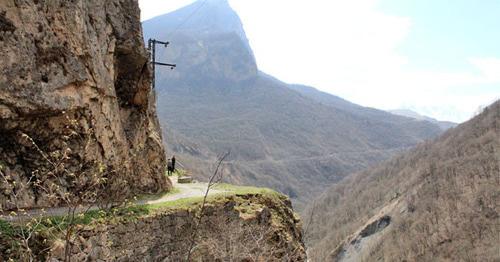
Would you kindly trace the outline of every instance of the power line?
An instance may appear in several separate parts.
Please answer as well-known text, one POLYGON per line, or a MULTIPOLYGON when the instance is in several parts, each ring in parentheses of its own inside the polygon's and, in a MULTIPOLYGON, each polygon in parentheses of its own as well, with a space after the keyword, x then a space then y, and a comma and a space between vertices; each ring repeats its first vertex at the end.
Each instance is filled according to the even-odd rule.
POLYGON ((176 27, 171 32, 167 34, 167 39, 176 32, 196 14, 202 7, 206 4, 207 0, 205 0, 192 12, 176 27))

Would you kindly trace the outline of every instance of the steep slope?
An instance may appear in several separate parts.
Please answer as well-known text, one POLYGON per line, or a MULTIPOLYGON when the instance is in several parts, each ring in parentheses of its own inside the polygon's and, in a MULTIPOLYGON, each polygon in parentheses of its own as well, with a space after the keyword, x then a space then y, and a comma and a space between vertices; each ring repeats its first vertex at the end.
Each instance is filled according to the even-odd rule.
POLYGON ((404 116, 413 118, 424 121, 428 121, 437 124, 441 129, 446 130, 453 127, 457 126, 457 124, 452 122, 446 121, 440 121, 433 118, 421 115, 411 110, 405 109, 397 109, 395 110, 390 110, 389 112, 396 115, 404 116))
POLYGON ((156 115, 154 96, 150 89, 151 76, 141 30, 138 4, 135 0, 91 1, 25 1, 1 0, 0 6, 0 143, 0 210, 27 207, 61 205, 61 199, 76 194, 93 185, 94 177, 99 175, 100 185, 107 186, 119 180, 120 185, 116 184, 123 195, 142 192, 157 192, 169 188, 169 181, 164 176, 165 160, 159 125, 156 115))
POLYGON ((168 146, 178 155, 177 159, 201 179, 208 173, 216 155, 228 150, 232 152, 225 169, 229 182, 259 185, 274 188, 292 197, 299 206, 325 188, 329 184, 337 181, 350 172, 363 168, 385 159, 402 149, 410 147, 427 138, 436 136, 441 131, 435 125, 353 105, 354 109, 325 105, 290 89, 288 85, 259 71, 238 17, 225 0, 200 1, 175 12, 143 22, 145 38, 153 37, 172 42, 168 48, 159 52, 160 60, 177 63, 178 67, 174 71, 167 68, 158 69, 158 104, 160 121, 167 127, 166 134, 168 146), (182 24, 182 14, 197 14, 182 24), (373 111, 378 115, 377 119, 366 113, 373 111))
POLYGON ((312 261, 360 261, 364 259, 390 261, 498 261, 500 254, 498 250, 498 235, 500 170, 500 102, 499 100, 473 119, 450 130, 439 138, 421 145, 378 166, 349 177, 334 186, 322 195, 306 213, 306 236, 312 261))

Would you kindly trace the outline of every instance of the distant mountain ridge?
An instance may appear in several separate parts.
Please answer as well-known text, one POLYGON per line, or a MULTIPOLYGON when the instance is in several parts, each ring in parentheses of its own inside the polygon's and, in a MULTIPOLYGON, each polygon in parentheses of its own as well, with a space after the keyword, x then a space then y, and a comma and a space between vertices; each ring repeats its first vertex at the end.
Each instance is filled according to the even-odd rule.
POLYGON ((203 7, 201 0, 172 13, 154 18, 143 23, 145 40, 151 37, 172 42, 168 49, 157 52, 161 60, 176 63, 177 69, 159 68, 157 78, 158 110, 168 148, 200 180, 210 173, 210 168, 219 153, 229 150, 231 154, 224 168, 228 182, 271 187, 289 195, 299 209, 310 199, 318 195, 326 186, 339 180, 350 173, 374 164, 425 139, 437 136, 441 131, 436 125, 390 114, 379 110, 364 108, 345 101, 326 104, 298 92, 291 86, 259 71, 238 17, 226 1, 207 1, 203 7), (191 14, 196 10, 197 15, 178 30, 175 24, 181 20, 182 14, 191 14))
POLYGON ((447 121, 440 121, 430 117, 425 116, 411 110, 407 109, 396 109, 387 111, 393 114, 402 116, 409 117, 419 120, 426 121, 437 124, 441 129, 446 130, 450 128, 452 128, 458 125, 458 124, 453 122, 447 121))

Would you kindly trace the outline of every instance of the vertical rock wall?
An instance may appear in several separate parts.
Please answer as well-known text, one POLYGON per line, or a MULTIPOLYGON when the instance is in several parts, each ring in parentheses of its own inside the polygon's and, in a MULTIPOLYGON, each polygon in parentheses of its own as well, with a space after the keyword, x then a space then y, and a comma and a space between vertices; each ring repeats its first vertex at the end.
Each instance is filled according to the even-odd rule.
POLYGON ((109 180, 118 177, 126 182, 122 188, 124 194, 161 191, 170 188, 170 182, 164 176, 165 159, 155 107, 154 93, 150 88, 151 75, 147 52, 144 47, 137 0, 1 0, 0 5, 0 165, 2 183, 0 183, 0 209, 12 209, 16 207, 52 206, 61 204, 59 197, 79 189, 74 181, 86 181, 80 176, 89 176, 98 169, 109 180))

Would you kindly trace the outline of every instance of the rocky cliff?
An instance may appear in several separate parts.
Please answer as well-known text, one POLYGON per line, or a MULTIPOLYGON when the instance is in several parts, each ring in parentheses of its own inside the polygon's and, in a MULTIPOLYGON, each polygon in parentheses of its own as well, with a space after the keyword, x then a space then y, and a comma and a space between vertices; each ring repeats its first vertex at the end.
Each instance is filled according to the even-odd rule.
MULTIPOLYGON (((269 193, 236 194, 211 198, 200 214, 200 201, 191 203, 183 202, 177 205, 171 203, 166 206, 154 207, 150 206, 115 211, 112 216, 95 217, 92 223, 78 225, 79 234, 75 239, 71 251, 72 261, 185 261, 192 242, 193 251, 190 261, 306 261, 306 256, 302 237, 301 222, 291 208, 291 201, 286 197, 273 192, 269 193)), ((52 231, 42 229, 34 235, 38 244, 33 246, 33 251, 37 261, 64 261, 64 242, 52 231)), ((10 251, 0 248, 0 259, 17 258, 17 252, 14 247, 10 251)), ((0 245, 3 241, 0 233, 0 245)))
POLYGON ((78 0, 74 1, 58 0, 46 1, 2 0, 0 4, 0 166, 2 182, 0 186, 0 209, 60 205, 63 196, 81 191, 97 172, 101 181, 108 185, 119 177, 121 193, 155 192, 169 188, 170 182, 163 176, 165 163, 164 154, 156 113, 154 93, 150 88, 151 75, 147 52, 144 47, 137 0, 78 0))

